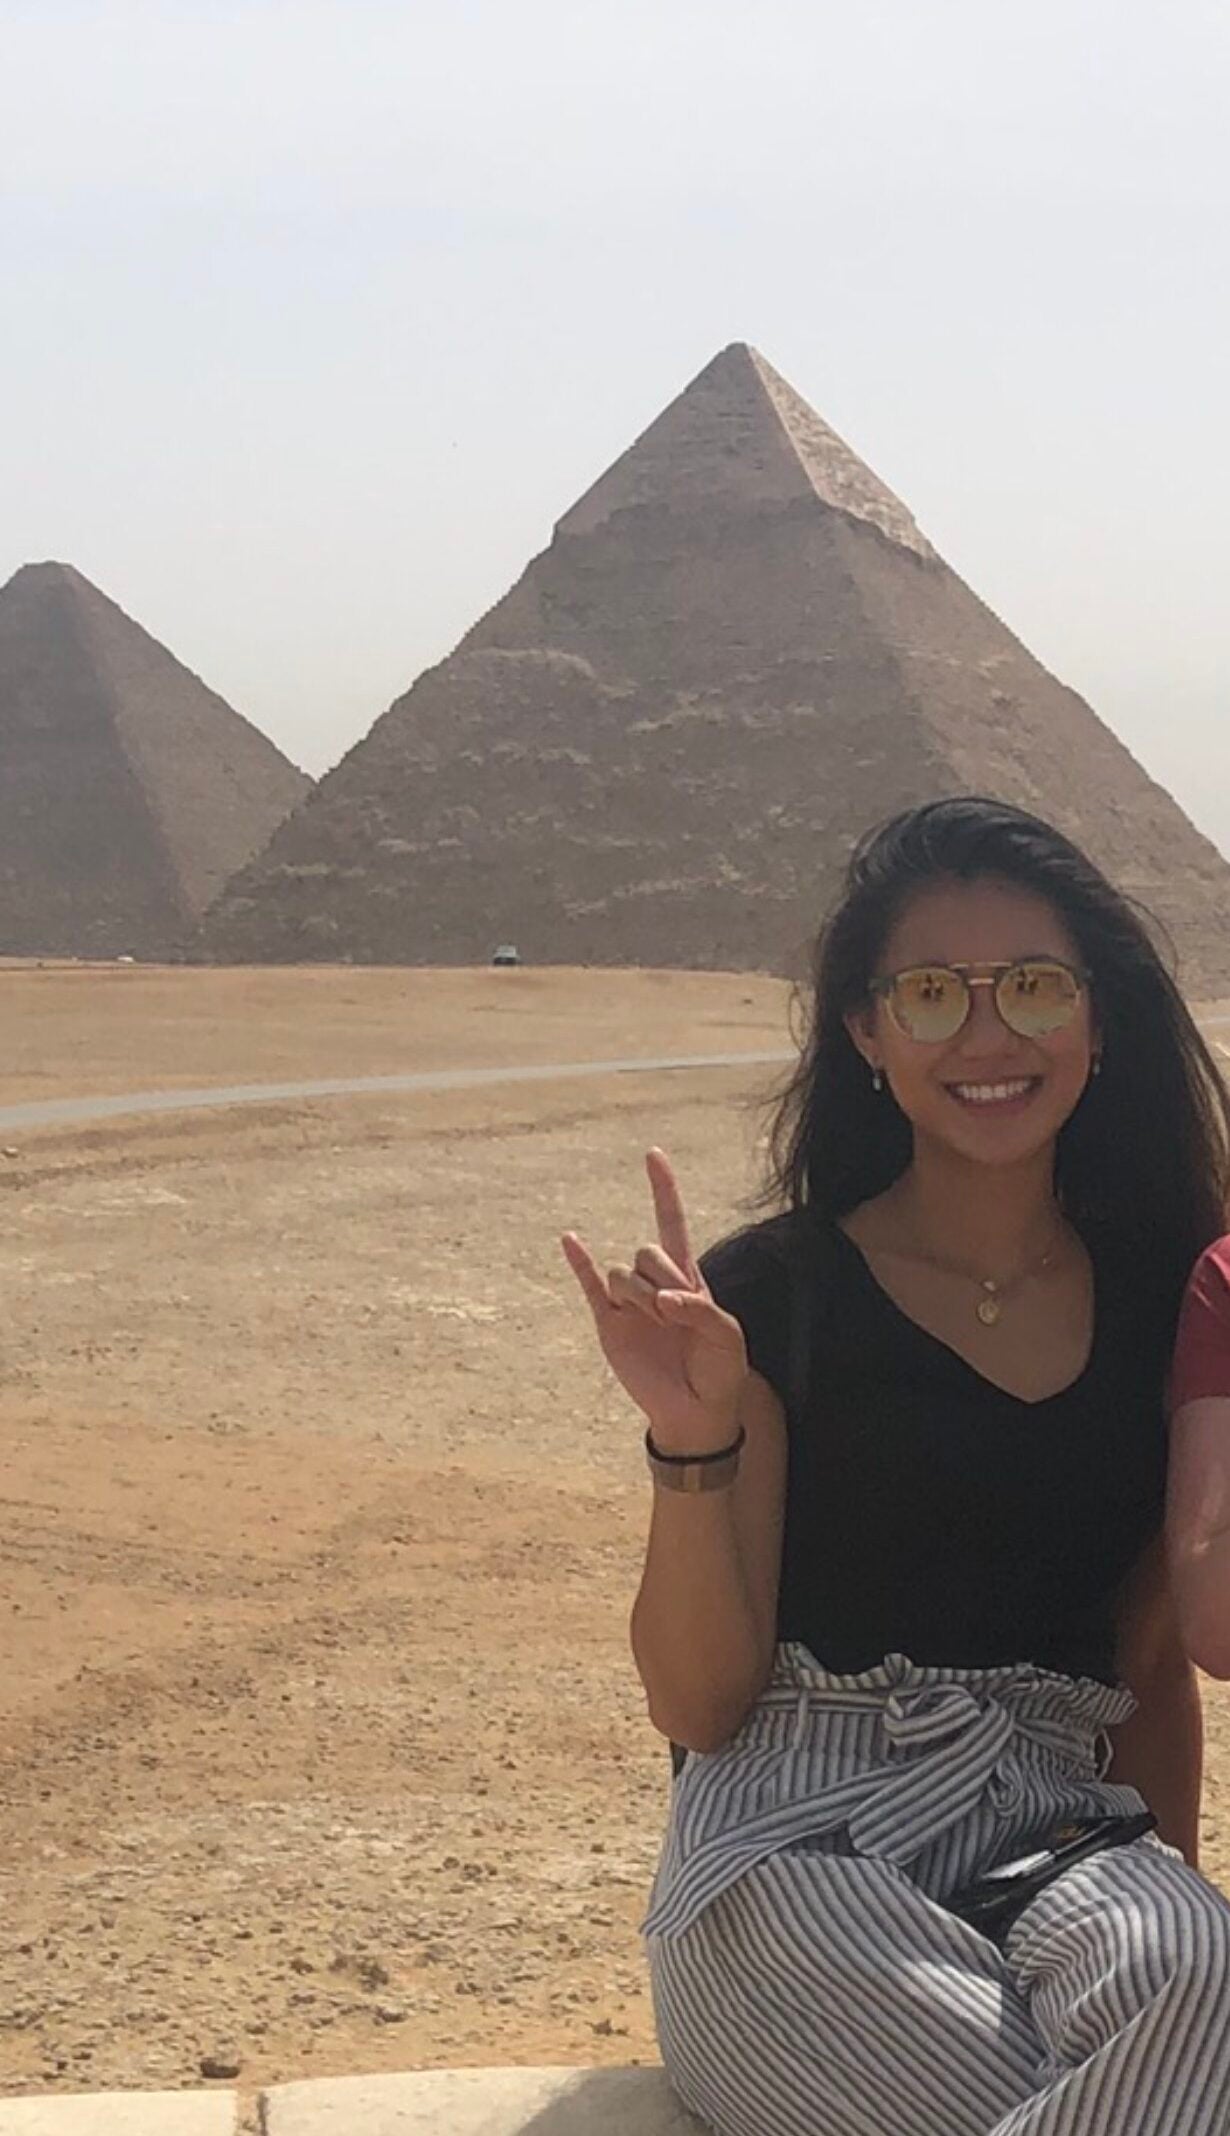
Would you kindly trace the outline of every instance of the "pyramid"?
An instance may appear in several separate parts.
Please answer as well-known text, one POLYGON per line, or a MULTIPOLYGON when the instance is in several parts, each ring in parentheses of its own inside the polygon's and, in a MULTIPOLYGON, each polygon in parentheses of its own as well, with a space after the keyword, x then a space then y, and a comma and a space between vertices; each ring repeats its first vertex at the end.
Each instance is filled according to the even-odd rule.
POLYGON ((526 961, 790 970, 831 898, 856 836, 900 807, 955 791, 988 791, 1052 818, 1154 912, 1178 941, 1183 981, 1196 993, 1230 990, 1230 867, 1086 705, 1045 670, 937 555, 907 510, 754 349, 738 343, 718 355, 561 521, 549 546, 451 654, 394 703, 222 895, 204 937, 218 957, 471 963, 509 940, 526 961))
POLYGON ((75 569, 51 562, 23 566, 0 591, 0 954, 164 957, 192 933, 202 911, 230 876, 263 845, 311 783, 274 746, 75 569))

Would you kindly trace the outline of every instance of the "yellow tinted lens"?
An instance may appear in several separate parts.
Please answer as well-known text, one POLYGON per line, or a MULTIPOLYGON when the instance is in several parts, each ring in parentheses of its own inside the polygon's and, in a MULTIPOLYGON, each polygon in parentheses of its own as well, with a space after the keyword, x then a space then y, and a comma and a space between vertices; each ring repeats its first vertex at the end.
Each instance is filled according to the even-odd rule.
POLYGON ((898 1026, 907 1036, 922 1042, 938 1042, 954 1036, 964 1023, 968 1007, 968 989, 960 974, 945 967, 919 967, 897 975, 889 995, 891 1011, 898 1026))
POLYGON ((1038 961, 1013 966, 997 983, 996 997, 1001 1016, 1010 1029, 1025 1037, 1040 1037, 1066 1026, 1076 1013, 1080 997, 1080 983, 1075 974, 1063 965, 1038 961))

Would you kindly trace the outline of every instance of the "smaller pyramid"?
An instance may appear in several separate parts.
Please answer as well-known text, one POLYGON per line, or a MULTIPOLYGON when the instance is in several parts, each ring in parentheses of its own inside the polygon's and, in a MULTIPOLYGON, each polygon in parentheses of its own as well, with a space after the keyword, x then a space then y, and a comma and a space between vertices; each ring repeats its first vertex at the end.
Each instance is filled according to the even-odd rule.
POLYGON ((60 562, 24 565, 0 591, 0 954, 163 957, 175 951, 224 882, 262 848, 311 783, 274 745, 76 570, 60 562))

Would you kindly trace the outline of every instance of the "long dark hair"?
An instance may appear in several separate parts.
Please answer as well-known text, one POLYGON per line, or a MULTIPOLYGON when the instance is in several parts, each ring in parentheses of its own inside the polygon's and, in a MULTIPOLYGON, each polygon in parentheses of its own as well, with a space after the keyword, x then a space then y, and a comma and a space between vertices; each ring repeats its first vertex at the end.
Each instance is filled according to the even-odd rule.
POLYGON ((1099 1264, 1118 1264, 1149 1322, 1170 1333, 1186 1277, 1202 1249, 1225 1229, 1230 1173, 1230 1104, 1225 1083, 1153 938, 1150 922, 1068 839, 1040 819, 994 799, 958 796, 904 811, 863 839, 850 858, 843 896, 818 938, 799 1064, 778 1102, 769 1142, 769 1180, 762 1201, 781 1209, 832 1221, 893 1183, 911 1160, 913 1130, 887 1091, 878 1093, 845 1028, 844 1017, 864 1006, 887 937, 909 898, 938 879, 995 880, 1041 894, 1061 916, 1090 972, 1104 1062, 1057 1139, 1056 1191, 1065 1213, 1099 1264))

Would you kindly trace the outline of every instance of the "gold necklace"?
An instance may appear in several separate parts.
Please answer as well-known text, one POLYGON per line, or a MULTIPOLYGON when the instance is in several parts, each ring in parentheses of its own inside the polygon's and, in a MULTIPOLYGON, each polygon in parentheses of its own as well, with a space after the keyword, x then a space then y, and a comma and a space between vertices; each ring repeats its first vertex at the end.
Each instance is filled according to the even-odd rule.
POLYGON ((1057 1240, 1042 1256, 1003 1282, 992 1278, 976 1278, 969 1271, 925 1252, 918 1253, 917 1257, 943 1272, 977 1284, 982 1294, 974 1308, 978 1320, 986 1328, 994 1327, 1001 1318, 1005 1302, 1030 1278, 1043 1272, 1054 1260, 1060 1244, 1057 1240))
POLYGON ((1030 1277, 1041 1273, 1053 1260, 1057 1249, 1053 1246, 1046 1254, 1005 1283, 1000 1283, 990 1278, 977 1279, 984 1294, 975 1307, 977 1317, 981 1324, 989 1328, 996 1325, 1001 1316, 1005 1299, 1030 1277))

